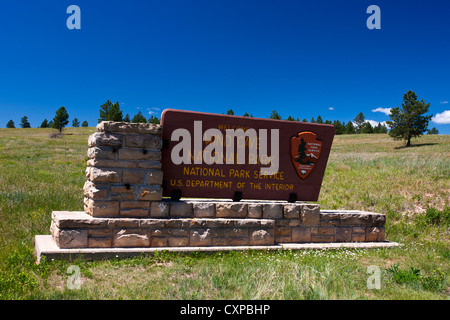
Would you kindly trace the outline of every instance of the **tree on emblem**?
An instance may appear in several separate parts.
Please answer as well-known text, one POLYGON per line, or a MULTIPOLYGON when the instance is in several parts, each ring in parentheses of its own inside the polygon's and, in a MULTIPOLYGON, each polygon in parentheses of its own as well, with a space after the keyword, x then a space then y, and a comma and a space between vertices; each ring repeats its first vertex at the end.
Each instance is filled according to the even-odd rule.
POLYGON ((305 163, 304 160, 306 156, 306 152, 305 154, 306 148, 306 143, 302 137, 298 148, 298 159, 295 161, 301 163, 305 163))

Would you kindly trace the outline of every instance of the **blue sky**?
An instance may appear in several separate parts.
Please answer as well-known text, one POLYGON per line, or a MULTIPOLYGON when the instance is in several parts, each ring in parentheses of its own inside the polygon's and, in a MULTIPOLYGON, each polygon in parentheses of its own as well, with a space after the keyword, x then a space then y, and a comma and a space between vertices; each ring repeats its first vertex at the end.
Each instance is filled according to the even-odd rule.
POLYGON ((450 2, 445 0, 423 1, 363 1, 235 1, 195 0, 173 1, 105 1, 59 0, 21 1, 2 1, 0 8, 0 127, 4 127, 10 118, 18 125, 25 114, 33 127, 38 127, 45 118, 51 119, 60 106, 66 106, 71 120, 75 117, 94 126, 99 116, 99 106, 107 100, 120 102, 122 110, 132 116, 140 110, 148 117, 152 114, 158 115, 166 108, 222 113, 232 108, 238 116, 247 112, 256 117, 268 118, 272 110, 277 110, 284 119, 289 116, 310 119, 319 115, 324 119, 347 121, 354 119, 357 113, 363 112, 366 119, 381 122, 390 118, 384 113, 371 110, 401 106, 403 93, 413 89, 419 98, 431 103, 430 114, 441 114, 428 126, 437 128, 442 134, 450 134, 450 2), (69 5, 78 5, 81 10, 81 30, 69 30, 65 24, 69 16, 65 11, 69 5), (368 5, 377 4, 381 10, 381 29, 369 30, 366 25, 368 5))

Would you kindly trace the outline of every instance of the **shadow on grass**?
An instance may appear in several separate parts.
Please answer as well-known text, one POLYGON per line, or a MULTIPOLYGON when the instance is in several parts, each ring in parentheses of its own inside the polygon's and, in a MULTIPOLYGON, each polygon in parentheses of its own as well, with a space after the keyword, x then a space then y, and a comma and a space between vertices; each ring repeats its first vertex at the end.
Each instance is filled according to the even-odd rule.
POLYGON ((439 143, 421 143, 417 144, 412 144, 409 146, 404 145, 402 146, 395 147, 394 149, 399 150, 397 149, 402 149, 418 147, 429 146, 437 145, 439 143))

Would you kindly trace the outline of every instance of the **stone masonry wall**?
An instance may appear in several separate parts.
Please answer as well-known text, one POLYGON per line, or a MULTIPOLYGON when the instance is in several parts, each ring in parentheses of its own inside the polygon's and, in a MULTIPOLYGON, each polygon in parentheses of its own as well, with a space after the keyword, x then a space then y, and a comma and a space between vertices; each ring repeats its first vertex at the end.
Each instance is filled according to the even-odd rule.
POLYGON ((359 242, 385 241, 385 215, 377 213, 345 210, 321 211, 319 205, 299 202, 291 203, 280 201, 258 201, 252 200, 235 202, 228 200, 207 200, 199 199, 175 201, 162 198, 163 173, 161 169, 161 154, 162 142, 160 125, 117 122, 103 122, 97 125, 97 131, 89 137, 88 159, 86 173, 87 180, 84 186, 84 212, 53 212, 52 217, 51 232, 54 240, 60 248, 158 247, 237 246, 268 246, 282 243, 359 242))

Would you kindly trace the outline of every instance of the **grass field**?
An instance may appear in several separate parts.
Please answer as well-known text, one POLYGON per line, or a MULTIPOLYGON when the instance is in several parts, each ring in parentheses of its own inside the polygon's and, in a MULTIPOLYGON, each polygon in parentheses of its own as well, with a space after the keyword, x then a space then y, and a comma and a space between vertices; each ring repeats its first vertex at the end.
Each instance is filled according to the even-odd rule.
POLYGON ((53 210, 83 210, 83 188, 88 135, 94 132, 95 128, 68 128, 63 138, 50 139, 51 129, 0 129, 0 299, 448 299, 450 295, 449 283, 450 245, 450 136, 428 135, 412 141, 413 147, 403 148, 403 143, 394 141, 384 134, 336 136, 325 175, 319 202, 324 209, 361 209, 387 214, 386 238, 401 243, 402 247, 386 249, 360 250, 249 252, 174 254, 163 252, 153 256, 141 256, 129 259, 90 262, 86 261, 45 261, 35 265, 33 239, 36 234, 48 234, 53 210), (67 270, 71 264, 80 267, 81 289, 69 289, 67 283, 72 279, 67 270), (372 280, 369 265, 380 271, 381 288, 369 288, 368 283, 372 280))

